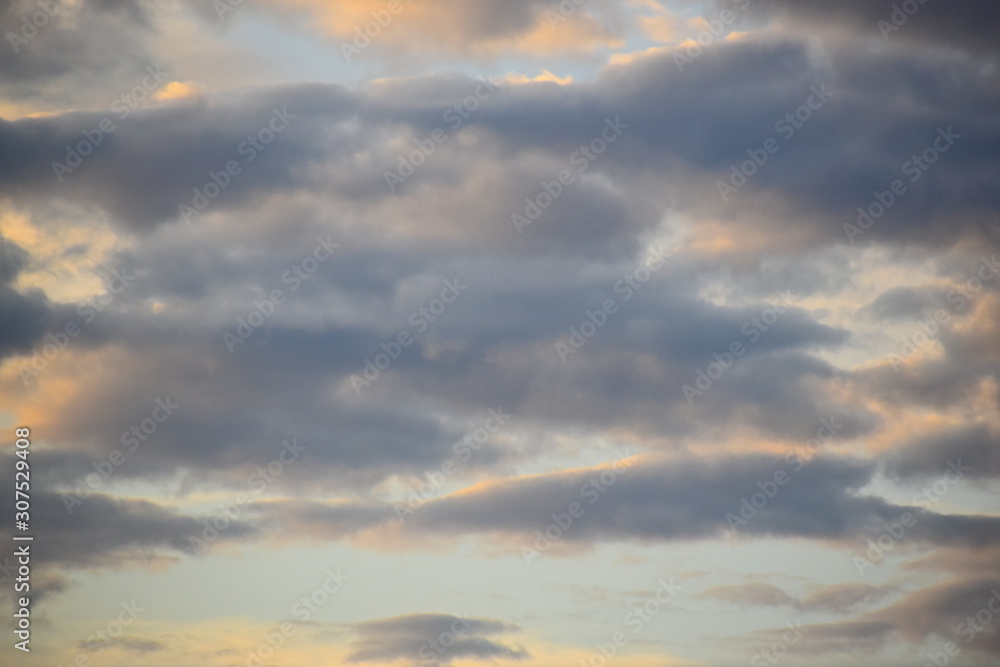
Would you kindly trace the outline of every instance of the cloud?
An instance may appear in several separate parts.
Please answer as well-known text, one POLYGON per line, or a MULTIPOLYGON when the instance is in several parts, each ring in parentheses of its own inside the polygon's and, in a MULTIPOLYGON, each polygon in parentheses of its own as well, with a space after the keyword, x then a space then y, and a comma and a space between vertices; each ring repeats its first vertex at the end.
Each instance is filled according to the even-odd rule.
POLYGON ((519 631, 517 626, 490 619, 480 619, 438 614, 414 614, 355 624, 353 629, 361 637, 351 644, 348 661, 354 663, 389 661, 405 659, 424 664, 448 664, 455 660, 466 658, 481 660, 503 659, 508 660, 522 660, 530 657, 524 649, 518 646, 511 647, 490 639, 491 636, 519 631))
POLYGON ((831 612, 841 614, 846 614, 856 610, 863 605, 868 607, 890 594, 894 589, 888 586, 876 586, 854 582, 848 582, 825 587, 803 598, 794 597, 775 585, 761 582, 715 586, 701 592, 698 597, 721 600, 745 607, 754 606, 788 607, 799 611, 814 612, 831 612))
POLYGON ((823 25, 833 21, 841 24, 855 35, 869 35, 880 40, 907 40, 927 45, 966 49, 977 54, 996 52, 996 43, 986 26, 1000 19, 1000 10, 990 0, 960 0, 947 4, 914 0, 887 5, 856 0, 850 0, 834 4, 815 0, 765 0, 752 3, 750 11, 765 16, 781 16, 812 25, 823 25))
POLYGON ((879 320, 917 319, 932 314, 934 310, 944 307, 946 297, 950 290, 940 287, 895 287, 881 294, 863 309, 879 320))
POLYGON ((424 59, 433 54, 461 55, 485 59, 503 53, 519 53, 535 55, 586 52, 611 44, 618 44, 624 38, 625 22, 616 3, 605 0, 592 0, 587 11, 577 11, 580 6, 553 0, 488 0, 472 5, 455 0, 436 0, 432 2, 413 2, 409 0, 378 5, 356 0, 340 3, 335 10, 327 4, 316 0, 298 0, 290 5, 266 2, 260 6, 272 11, 287 11, 289 7, 310 14, 322 32, 331 39, 347 62, 355 62, 378 55, 394 59, 421 54, 424 59))
POLYGON ((717 599, 744 606, 794 606, 798 601, 774 585, 758 582, 744 584, 715 586, 699 593, 698 597, 717 599))
POLYGON ((892 586, 877 586, 853 582, 848 582, 823 588, 800 601, 800 605, 803 610, 818 611, 828 611, 838 613, 848 613, 855 610, 862 605, 869 606, 880 601, 895 590, 892 586))
MULTIPOLYGON (((31 521, 43 529, 45 539, 35 543, 32 549, 33 563, 45 567, 73 570, 85 568, 115 568, 161 563, 198 553, 198 540, 205 540, 206 533, 222 543, 248 538, 256 532, 253 526, 242 519, 230 520, 226 529, 218 532, 218 536, 208 532, 200 517, 187 516, 148 500, 96 494, 69 502, 72 513, 67 508, 68 495, 40 489, 36 487, 32 490, 31 521)), ((4 460, 4 469, 13 471, 14 457, 4 460)), ((4 502, 13 517, 13 498, 4 502)))
POLYGON ((134 652, 140 655, 144 655, 149 653, 163 651, 167 649, 167 645, 159 640, 145 638, 131 637, 124 637, 117 639, 115 644, 128 651, 134 652))
POLYGON ((167 645, 159 640, 128 636, 121 636, 110 641, 110 647, 108 641, 100 640, 81 641, 77 643, 78 648, 92 652, 102 652, 105 647, 116 648, 142 656, 146 655, 150 653, 161 652, 167 650, 167 645))
MULTIPOLYGON (((874 653, 884 648, 893 640, 903 639, 915 645, 933 637, 939 643, 953 642, 963 654, 993 656, 1000 655, 1000 643, 995 632, 990 631, 990 625, 997 613, 990 611, 990 602, 1000 599, 999 580, 995 578, 969 577, 925 587, 886 607, 868 612, 853 620, 801 626, 801 631, 807 640, 800 649, 815 655, 842 654, 848 652, 874 653)), ((779 636, 782 630, 771 630, 761 634, 779 636)))
POLYGON ((119 0, 104 0, 96 2, 72 2, 38 3, 3 0, 0 4, 0 32, 4 37, 0 57, 0 82, 4 83, 4 101, 51 104, 63 110, 71 105, 113 98, 122 88, 135 86, 133 80, 152 60, 146 41, 156 30, 155 7, 153 1, 119 0))
POLYGON ((962 466, 964 474, 970 479, 992 479, 1000 476, 1000 439, 996 430, 987 424, 966 424, 928 434, 905 443, 886 455, 886 472, 895 478, 910 479, 925 479, 938 478, 948 472, 950 461, 962 466))
MULTIPOLYGON (((0 188, 10 240, 0 245, 0 377, 9 422, 29 424, 40 440, 33 456, 32 514, 47 533, 38 541, 36 583, 42 597, 63 593, 78 570, 163 566, 191 556, 209 518, 185 507, 219 496, 253 495, 245 511, 219 537, 226 546, 341 543, 344 549, 443 553, 469 542, 487 557, 521 551, 576 502, 584 509, 553 550, 585 567, 595 546, 734 543, 862 552, 875 530, 909 511, 917 520, 883 571, 890 585, 851 582, 778 586, 749 578, 717 581, 700 595, 719 604, 838 617, 808 627, 809 651, 858 654, 949 637, 997 583, 998 516, 979 507, 979 493, 997 477, 998 287, 989 282, 956 307, 951 288, 971 284, 967 260, 1000 246, 996 50, 992 3, 928 3, 884 38, 877 23, 894 11, 882 3, 756 0, 710 45, 689 40, 724 4, 708 3, 699 17, 684 3, 591 1, 556 20, 557 0, 406 1, 351 64, 341 53, 381 9, 371 2, 247 1, 221 20, 206 3, 118 1, 69 3, 20 49, 1 53, 0 188), (126 449, 129 433, 148 421, 158 399, 180 405, 70 515, 63 496, 126 449), (401 523, 398 505, 458 456, 462 444, 494 408, 512 416, 401 523), (906 505, 904 490, 944 474, 951 459, 970 467, 944 509, 906 505), (135 277, 86 323, 77 302, 111 288, 92 271, 98 264, 128 267, 135 277), (900 335, 943 308, 954 316, 900 364, 890 362, 900 335), (70 320, 85 326, 26 388, 18 374, 70 320), (802 469, 786 455, 816 436, 820 418, 840 425, 802 469), (468 293, 417 327, 446 280, 468 284, 468 293), (657 247, 671 253, 638 289, 620 289, 657 247), (125 113, 115 104, 160 65, 163 78, 125 113), (610 443, 636 453, 620 475, 596 464, 610 443), (395 357, 362 392, 354 382, 379 355, 395 357), (298 278, 324 241, 338 250, 298 278), (389 350, 402 330, 414 340, 397 354, 389 350), (690 401, 685 388, 710 379, 709 387, 690 401), (851 237, 860 208, 874 219, 851 237), (87 152, 68 173, 53 166, 87 152), (597 312, 610 298, 618 309, 605 320, 597 312), (563 358, 556 345, 584 340, 563 358), (510 72, 497 83, 472 74, 510 72), (304 448, 290 463, 286 441, 304 448), (767 318, 777 296, 789 305, 767 318), (726 362, 734 342, 746 349, 726 362)), ((529 659, 509 622, 434 613, 352 623, 354 662, 529 659), (444 653, 429 644, 457 622, 464 630, 444 653)), ((0 2, 0 34, 19 31, 30 2, 0 2)), ((150 659, 171 649, 157 639, 133 638, 119 648, 150 659)), ((739 640, 759 643, 782 635, 766 628, 739 640)), ((992 633, 981 634, 974 650, 996 652, 992 633)))
POLYGON ((0 358, 26 352, 44 336, 50 320, 53 316, 53 306, 41 290, 33 289, 19 291, 13 285, 19 274, 25 267, 29 259, 27 253, 14 243, 0 238, 0 358))
MULTIPOLYGON (((569 545, 582 546, 627 541, 639 543, 720 539, 738 535, 744 539, 797 538, 862 547, 871 536, 872 527, 895 521, 909 511, 916 520, 905 536, 912 547, 929 548, 959 544, 971 549, 997 545, 1000 519, 987 515, 947 515, 912 506, 898 505, 857 491, 869 484, 878 466, 850 459, 816 458, 796 472, 787 458, 760 455, 712 459, 678 458, 638 459, 627 467, 583 469, 481 484, 423 503, 400 524, 397 508, 390 504, 275 502, 261 508, 273 526, 293 526, 291 533, 338 539, 351 536, 361 538, 366 531, 378 528, 380 532, 370 533, 375 544, 385 540, 419 543, 429 537, 479 535, 489 536, 516 550, 533 545, 538 535, 577 502, 582 511, 569 528, 560 528, 557 542, 562 552, 569 545), (747 499, 756 494, 762 496, 769 483, 775 487, 774 498, 757 511, 747 499), (788 479, 781 487, 773 482, 776 471, 783 471, 788 479)), ((747 603, 759 600, 790 602, 770 585, 715 590, 716 595, 747 603)), ((876 592, 869 589, 846 589, 802 601, 801 605, 828 610, 876 592)))
MULTIPOLYGON (((771 249, 848 243, 843 224, 854 222, 856 208, 868 206, 875 192, 900 177, 908 187, 888 213, 866 231, 860 241, 952 242, 972 234, 994 243, 994 225, 976 212, 1000 202, 987 152, 971 149, 994 142, 994 117, 967 110, 983 108, 978 88, 949 89, 946 73, 957 69, 983 86, 989 83, 972 58, 865 54, 864 60, 851 50, 828 44, 822 68, 812 67, 807 44, 789 39, 772 43, 753 41, 714 45, 696 62, 700 76, 678 72, 669 51, 608 69, 594 82, 558 86, 518 85, 496 93, 465 121, 459 133, 471 143, 451 141, 402 191, 402 202, 438 219, 449 228, 471 226, 458 217, 470 214, 468 207, 449 207, 416 184, 444 185, 456 201, 481 178, 499 179, 502 196, 488 195, 482 223, 506 219, 522 199, 563 168, 582 141, 600 131, 605 117, 620 117, 629 130, 581 179, 598 187, 577 189, 546 214, 549 224, 535 224, 531 234, 497 234, 509 244, 538 244, 554 235, 564 241, 592 225, 574 245, 621 245, 653 224, 657 197, 647 184, 663 182, 679 210, 696 209, 702 217, 728 213, 742 218, 741 228, 761 233, 771 249), (770 135, 779 140, 782 149, 727 203, 719 198, 717 183, 770 135), (910 182, 904 168, 950 126, 960 137, 932 167, 934 176, 910 182), (811 88, 823 85, 835 92, 810 120, 788 137, 780 122, 809 99, 811 88), (559 223, 560 213, 579 199, 599 198, 575 209, 591 212, 575 225, 559 223), (485 157, 501 150, 511 167, 506 176, 494 173, 485 157), (894 108, 892 128, 877 120, 887 97, 894 108), (844 160, 866 164, 847 178, 836 177, 844 160), (913 99, 928 99, 927 113, 913 113, 913 99), (749 201, 758 201, 762 216, 745 210, 749 201), (946 212, 955 224, 939 225, 934 221, 946 212), (763 87, 772 92, 764 98, 751 93, 763 87)), ((117 150, 99 150, 56 191, 98 204, 137 230, 179 218, 178 207, 236 154, 239 144, 266 124, 273 108, 287 108, 297 119, 211 205, 217 215, 249 198, 305 189, 352 207, 383 213, 397 208, 388 190, 377 186, 404 146, 439 127, 450 102, 466 98, 477 82, 459 77, 421 77, 408 82, 398 80, 355 91, 319 84, 275 87, 216 96, 213 100, 136 110, 109 138, 117 150)), ((101 114, 68 114, 21 120, 3 126, 0 142, 18 161, 4 169, 7 193, 38 196, 56 187, 50 163, 100 121, 101 114)))

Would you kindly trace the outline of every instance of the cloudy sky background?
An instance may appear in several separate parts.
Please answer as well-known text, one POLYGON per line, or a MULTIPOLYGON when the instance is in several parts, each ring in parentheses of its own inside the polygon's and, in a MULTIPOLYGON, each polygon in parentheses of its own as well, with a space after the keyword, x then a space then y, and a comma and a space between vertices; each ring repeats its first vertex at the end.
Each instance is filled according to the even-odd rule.
MULTIPOLYGON (((2 647, 3 664, 222 667, 249 665, 447 665, 600 666, 596 645, 618 641, 614 666, 770 664, 809 665, 922 665, 951 646, 950 665, 995 665, 1000 654, 1000 344, 1000 55, 995 37, 1000 5, 982 0, 889 3, 864 1, 446 0, 241 2, 0 0, 0 421, 8 433, 2 468, 13 485, 13 428, 32 429, 33 654, 2 647), (141 610, 112 643, 94 638, 116 627, 124 605, 141 610), (429 655, 428 642, 460 627, 451 648, 429 655)), ((4 606, 12 604, 12 575, 2 570, 4 606)))

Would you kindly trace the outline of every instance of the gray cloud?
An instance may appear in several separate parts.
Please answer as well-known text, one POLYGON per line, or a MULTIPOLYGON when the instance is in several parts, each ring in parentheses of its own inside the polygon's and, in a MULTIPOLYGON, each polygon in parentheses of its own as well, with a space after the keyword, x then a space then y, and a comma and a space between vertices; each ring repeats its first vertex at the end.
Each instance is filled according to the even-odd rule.
POLYGON ((988 426, 969 424, 930 434, 906 443, 886 456, 886 471, 891 476, 904 479, 915 478, 927 479, 942 477, 949 469, 948 462, 959 462, 965 469, 964 474, 971 479, 992 479, 1000 476, 1000 438, 988 426))
MULTIPOLYGON (((291 438, 307 448, 222 536, 231 545, 264 540, 350 540, 404 550, 471 536, 517 549, 577 500, 599 469, 558 470, 591 455, 581 438, 642 443, 651 450, 607 489, 561 539, 572 554, 598 544, 722 540, 760 483, 792 465, 781 456, 746 453, 741 446, 777 448, 815 436, 817 418, 833 416, 844 425, 825 450, 736 531, 745 540, 803 539, 840 549, 863 545, 877 527, 909 510, 919 519, 899 551, 915 571, 956 575, 919 591, 847 582, 799 595, 760 582, 711 587, 704 596, 726 603, 842 615, 842 622, 811 625, 812 651, 835 652, 949 635, 995 582, 998 517, 968 513, 947 515, 891 502, 870 490, 879 473, 904 483, 938 476, 950 458, 962 459, 973 487, 997 477, 997 433, 984 417, 1000 365, 1000 308, 992 285, 937 336, 944 356, 914 360, 900 370, 856 359, 856 343, 873 339, 870 326, 922 317, 949 304, 941 288, 892 286, 887 265, 933 259, 958 272, 956 257, 1000 246, 999 133, 994 4, 929 2, 884 41, 875 22, 891 13, 890 3, 754 1, 743 26, 764 27, 737 40, 718 40, 680 72, 674 46, 634 54, 575 84, 503 84, 393 193, 384 175, 444 121, 443 112, 475 90, 478 80, 456 73, 381 78, 353 88, 327 83, 268 84, 219 92, 210 82, 220 64, 185 70, 183 49, 166 58, 186 79, 207 76, 204 96, 148 104, 121 119, 112 111, 67 111, 0 122, 0 198, 52 235, 91 222, 115 240, 111 260, 134 268, 136 279, 28 389, 10 382, 46 440, 37 453, 33 512, 46 533, 37 550, 40 594, 55 595, 69 584, 61 574, 84 568, 122 568, 192 556, 204 520, 156 502, 116 496, 122 482, 169 483, 181 493, 243 491, 291 438), (451 481, 465 492, 432 498, 400 527, 385 488, 421 482, 491 407, 512 413, 512 424, 461 467, 451 481), (647 243, 669 233, 682 248, 565 363, 554 350, 640 261, 647 243), (349 381, 449 278, 471 286, 363 395, 354 394, 349 381), (182 407, 70 516, 60 496, 122 445, 122 437, 165 396, 182 407), (511 221, 607 123, 616 117, 628 129, 519 235, 511 221), (942 127, 962 137, 852 244, 843 229, 934 140, 942 127), (834 94, 725 202, 716 188, 820 85, 834 94), (796 302, 695 402, 683 390, 743 333, 780 289, 796 302), (881 448, 867 460, 842 455, 878 441, 914 409, 969 416, 962 424, 881 448), (230 355, 221 337, 276 287, 289 298, 230 355), (51 166, 106 117, 117 126, 62 183, 51 166), (234 158, 244 169, 186 226, 178 209, 234 158), (281 275, 309 254, 317 238, 330 238, 342 247, 292 294, 281 275), (239 147, 266 125, 276 108, 295 117, 251 163, 239 147), (871 290, 852 281, 868 270, 879 275, 871 290), (865 293, 866 307, 843 298, 851 288, 865 293)), ((22 53, 0 52, 5 101, 17 108, 98 109, 137 83, 176 29, 154 2, 78 2, 32 38, 22 53)), ((405 55, 406 67, 422 67, 420 53, 488 55, 499 41, 523 37, 555 0, 426 4, 394 25, 399 39, 373 46, 371 61, 405 55)), ((355 625, 354 662, 524 659, 528 651, 504 639, 520 629, 499 620, 474 619, 448 652, 425 657, 420 650, 459 619, 444 614, 416 614, 355 625)), ((17 282, 38 261, 9 241, 0 247, 0 357, 13 369, 77 312, 17 282)), ((632 33, 616 3, 594 0, 573 19, 593 23, 598 41, 632 33)), ((18 29, 24 4, 0 1, 0 33, 18 29)), ((206 5, 175 3, 203 16, 206 33, 227 30, 206 5)), ((259 20, 287 7, 248 1, 239 11, 259 20)), ((137 638, 121 647, 140 655, 165 649, 158 640, 137 638)), ((208 46, 229 52, 247 24, 208 46)), ((530 60, 463 63, 530 70, 530 60)), ((993 635, 981 636, 978 650, 997 653, 993 635)), ((559 64, 586 70, 585 58, 559 64)))
POLYGON ((29 260, 28 254, 14 243, 0 237, 0 358, 26 352, 43 336, 53 315, 53 307, 43 292, 38 289, 22 291, 15 289, 12 285, 29 260))
POLYGON ((0 3, 0 33, 4 36, 0 53, 0 80, 4 85, 5 99, 66 108, 74 104, 105 103, 135 85, 135 80, 152 60, 144 41, 157 32, 155 0, 97 0, 68 4, 60 0, 45 3, 4 0, 0 3))
POLYGON ((856 35, 871 34, 881 40, 884 34, 889 40, 905 40, 937 46, 966 49, 978 54, 995 53, 998 47, 988 26, 1000 20, 1000 8, 988 0, 959 0, 946 4, 915 0, 893 3, 875 3, 862 0, 849 0, 837 3, 826 3, 821 0, 764 0, 750 4, 750 12, 772 17, 778 15, 792 18, 813 26, 828 24, 832 21, 841 23, 856 35), (899 13, 894 15, 894 8, 899 6, 899 13))
POLYGON ((699 597, 720 600, 743 606, 763 606, 786 607, 801 611, 833 612, 842 614, 849 613, 863 605, 868 606, 881 600, 894 591, 892 587, 849 582, 825 587, 803 598, 794 597, 775 585, 761 582, 753 582, 742 584, 715 586, 700 593, 699 597))
MULTIPOLYGON (((885 647, 893 639, 902 639, 914 643, 920 643, 932 637, 941 643, 954 642, 964 655, 989 656, 1000 655, 1000 643, 995 632, 990 632, 990 623, 982 624, 976 621, 976 615, 983 611, 992 619, 997 615, 989 610, 990 601, 998 599, 1000 580, 995 577, 968 577, 925 587, 886 607, 868 612, 853 620, 802 626, 802 631, 807 640, 800 649, 815 655, 843 654, 849 651, 874 652, 885 647)), ((777 629, 763 633, 778 637, 782 631, 777 629)))
MULTIPOLYGON (((720 460, 682 458, 639 462, 612 475, 610 470, 592 469, 504 481, 459 494, 430 500, 393 529, 416 541, 431 535, 450 536, 489 534, 513 541, 519 537, 526 547, 575 501, 583 509, 570 528, 558 531, 560 542, 587 546, 603 542, 719 539, 734 532, 746 538, 802 538, 820 541, 836 541, 856 547, 865 545, 873 527, 896 521, 905 511, 916 518, 906 534, 908 543, 925 547, 960 545, 970 549, 996 546, 1000 518, 980 515, 946 515, 911 506, 894 505, 881 498, 857 493, 870 482, 877 466, 850 459, 819 458, 797 471, 784 457, 744 456, 720 460), (775 495, 757 511, 749 499, 755 494, 762 496, 769 481, 775 495), (781 487, 772 482, 777 471, 784 471, 787 481, 781 487)), ((338 539, 363 530, 395 522, 397 514, 392 504, 344 504, 334 507, 303 502, 277 501, 261 509, 274 526, 294 526, 292 531, 338 539)), ((816 609, 831 609, 851 598, 859 599, 871 591, 846 589, 800 602, 816 609)), ((760 591, 750 591, 757 600, 760 591)))
POLYGON ((528 653, 519 646, 512 647, 487 638, 495 635, 519 631, 518 626, 494 620, 462 617, 440 614, 414 614, 380 620, 363 622, 352 626, 361 637, 352 643, 348 661, 354 663, 389 661, 404 659, 420 664, 448 664, 454 660, 464 658, 483 660, 499 659, 520 660, 528 658, 528 653))
MULTIPOLYGON (((206 528, 200 517, 187 516, 151 501, 116 497, 100 493, 68 502, 72 512, 67 509, 67 495, 42 489, 36 486, 31 493, 31 519, 39 534, 39 538, 32 548, 33 562, 41 566, 71 569, 132 566, 148 564, 198 553, 197 540, 204 540, 206 528)), ((223 542, 246 539, 256 532, 251 524, 241 519, 235 519, 213 539, 223 542)), ((0 504, 13 517, 13 497, 0 504)), ((4 459, 3 469, 12 471, 14 457, 4 459)))
POLYGON ((863 308, 873 317, 878 320, 914 319, 932 314, 936 310, 946 306, 945 300, 950 290, 933 287, 895 287, 881 294, 863 308))
POLYGON ((116 640, 115 644, 125 650, 142 655, 155 652, 163 651, 167 649, 167 645, 163 642, 154 639, 135 637, 122 637, 116 640))
MULTIPOLYGON (((502 231, 506 246, 556 248, 555 238, 576 248, 627 248, 636 235, 656 223, 653 213, 663 196, 646 184, 664 183, 679 207, 693 206, 705 213, 735 211, 752 198, 777 195, 797 236, 814 243, 847 243, 842 226, 896 177, 907 181, 907 192, 862 240, 946 242, 974 233, 995 244, 995 226, 975 212, 1000 203, 989 148, 996 143, 995 99, 972 58, 863 53, 829 44, 822 68, 811 61, 806 44, 794 41, 766 43, 751 41, 713 45, 697 62, 699 77, 677 71, 670 52, 611 67, 594 83, 556 87, 532 85, 500 89, 459 131, 471 141, 465 147, 452 142, 402 189, 402 202, 432 212, 423 184, 446 185, 455 199, 491 170, 482 156, 501 152, 510 166, 481 210, 447 206, 446 226, 469 228, 468 215, 502 231), (619 116, 629 130, 581 178, 596 187, 572 188, 527 234, 513 234, 509 214, 568 163, 569 155, 601 130, 604 118, 619 116), (719 199, 715 184, 746 152, 777 133, 774 124, 806 101, 811 87, 823 83, 838 91, 726 205, 719 199), (949 125, 962 137, 932 168, 934 174, 911 183, 902 171, 913 154, 921 152, 949 125), (628 197, 618 195, 590 176, 600 173, 628 197), (970 84, 958 85, 948 71, 961 70, 970 84), (889 99, 893 124, 879 121, 889 99), (844 175, 845 161, 865 165, 844 175), (937 224, 943 215, 958 224, 937 224), (922 112, 912 111, 918 98, 922 112)), ((287 107, 297 118, 211 205, 218 213, 252 197, 306 188, 355 209, 362 204, 379 212, 395 208, 382 175, 395 164, 398 153, 385 140, 397 136, 403 146, 440 125, 449 101, 466 97, 477 82, 452 76, 442 81, 424 80, 433 98, 398 101, 415 84, 390 82, 356 91, 321 85, 282 86, 228 94, 209 108, 201 101, 137 111, 60 188, 50 167, 102 114, 76 114, 6 123, 0 132, 0 145, 17 160, 1 168, 9 192, 38 197, 51 193, 95 202, 135 229, 178 219, 178 206, 234 155, 240 142, 262 127, 274 107, 287 107), (346 122, 361 126, 365 133, 347 132, 346 122)), ((767 224, 761 217, 746 221, 750 229, 767 224)))

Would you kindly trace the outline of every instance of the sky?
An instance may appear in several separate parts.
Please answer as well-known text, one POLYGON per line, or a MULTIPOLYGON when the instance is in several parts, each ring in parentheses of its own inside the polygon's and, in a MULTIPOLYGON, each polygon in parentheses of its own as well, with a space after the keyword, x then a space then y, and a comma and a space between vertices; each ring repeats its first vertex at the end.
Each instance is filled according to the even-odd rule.
POLYGON ((768 667, 996 665, 1000 657, 1000 60, 1000 4, 986 0, 369 0, 0 0, 0 470, 0 586, 4 666, 113 667, 768 667))

